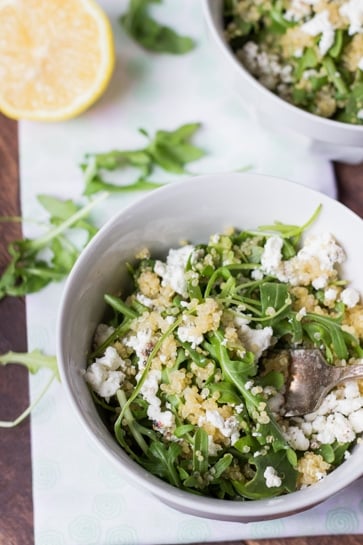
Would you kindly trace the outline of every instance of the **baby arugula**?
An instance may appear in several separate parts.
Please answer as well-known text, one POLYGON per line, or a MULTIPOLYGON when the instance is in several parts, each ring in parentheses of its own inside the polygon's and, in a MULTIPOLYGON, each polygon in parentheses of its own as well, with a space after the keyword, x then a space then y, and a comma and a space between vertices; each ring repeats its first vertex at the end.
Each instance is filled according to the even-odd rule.
POLYGON ((49 215, 49 225, 41 236, 31 239, 15 240, 8 245, 8 250, 10 257, 10 262, 0 278, 0 300, 6 296, 22 296, 39 291, 53 281, 60 281, 69 273, 81 251, 98 230, 90 221, 86 219, 93 207, 102 200, 106 198, 108 194, 104 194, 80 208, 72 200, 63 200, 47 195, 39 195, 38 200, 49 215), (81 244, 76 244, 72 239, 72 235, 77 229, 86 232, 86 240, 81 244))
POLYGON ((148 12, 151 5, 161 3, 161 0, 130 0, 127 11, 120 17, 120 23, 128 34, 145 49, 154 52, 162 53, 181 54, 187 53, 195 47, 195 43, 193 39, 189 37, 180 35, 170 28, 159 23, 151 17, 148 12))
POLYGON ((30 373, 35 374, 42 369, 46 369, 51 371, 51 376, 40 393, 30 405, 15 419, 11 421, 0 421, 0 428, 11 428, 16 426, 23 422, 42 398, 48 390, 54 379, 60 380, 57 364, 55 356, 50 356, 44 355, 40 350, 36 349, 29 353, 17 353, 10 351, 5 354, 0 356, 0 365, 16 364, 20 364, 26 367, 30 373))
POLYGON ((185 167, 187 163, 194 161, 204 156, 205 152, 189 142, 200 127, 200 123, 190 123, 181 126, 173 131, 158 130, 152 139, 144 129, 140 129, 140 133, 149 138, 149 144, 144 148, 137 150, 113 150, 109 152, 87 154, 81 167, 84 173, 85 188, 83 193, 87 196, 94 194, 100 191, 117 192, 148 190, 158 188, 161 184, 148 181, 148 176, 158 167, 168 172, 176 174, 182 174, 186 173, 185 167), (137 180, 127 184, 118 185, 107 182, 103 177, 103 171, 113 171, 117 169, 124 169, 128 167, 133 167, 140 171, 137 180))

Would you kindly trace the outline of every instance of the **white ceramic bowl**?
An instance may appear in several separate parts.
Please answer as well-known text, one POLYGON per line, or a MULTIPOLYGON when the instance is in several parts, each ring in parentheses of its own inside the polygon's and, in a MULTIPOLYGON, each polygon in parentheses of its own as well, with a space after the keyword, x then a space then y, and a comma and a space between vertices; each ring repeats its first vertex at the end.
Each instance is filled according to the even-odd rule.
POLYGON ((110 220, 100 231, 79 258, 67 282, 60 310, 57 332, 57 354, 63 385, 71 401, 72 409, 105 456, 124 475, 159 498, 163 502, 182 511, 205 517, 229 521, 255 521, 281 517, 306 509, 330 497, 362 474, 363 445, 358 447, 349 459, 319 483, 306 489, 273 499, 241 502, 200 497, 175 488, 150 474, 129 458, 106 428, 97 411, 82 374, 86 366, 86 358, 96 326, 100 322, 105 310, 103 295, 120 287, 126 278, 125 263, 133 259, 138 250, 147 246, 155 254, 166 253, 170 247, 176 247, 181 239, 187 239, 194 243, 208 240, 210 235, 232 225, 242 229, 252 228, 278 220, 294 224, 303 224, 319 204, 323 205, 322 211, 312 230, 317 232, 330 231, 335 234, 349 256, 342 273, 363 293, 363 278, 361 272, 361 242, 363 238, 363 221, 343 205, 319 193, 300 185, 280 179, 247 173, 205 175, 165 186, 148 194, 110 220))
POLYGON ((306 137, 309 141, 310 147, 313 152, 332 160, 350 163, 359 163, 363 161, 363 126, 353 125, 323 118, 305 111, 285 101, 270 91, 261 84, 246 70, 231 50, 224 37, 222 21, 222 10, 223 0, 202 0, 205 19, 211 38, 210 42, 215 52, 217 61, 216 70, 220 69, 224 77, 228 77, 236 90, 246 104, 254 109, 261 123, 274 129, 292 131, 306 137))

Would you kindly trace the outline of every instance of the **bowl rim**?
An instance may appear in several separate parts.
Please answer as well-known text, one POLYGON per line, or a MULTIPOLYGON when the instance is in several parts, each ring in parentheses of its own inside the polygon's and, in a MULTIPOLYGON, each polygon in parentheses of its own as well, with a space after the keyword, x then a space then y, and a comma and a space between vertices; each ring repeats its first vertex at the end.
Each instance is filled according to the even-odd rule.
MULTIPOLYGON (((310 487, 272 498, 242 502, 226 500, 194 495, 189 492, 181 490, 164 481, 148 472, 129 457, 115 441, 112 448, 91 429, 90 421, 80 408, 78 399, 69 380, 66 358, 66 343, 63 333, 66 326, 69 305, 72 301, 73 283, 87 271, 86 262, 92 254, 94 248, 116 228, 120 229, 124 220, 145 201, 157 201, 159 197, 184 187, 183 191, 192 191, 197 183, 210 183, 211 179, 223 176, 223 185, 229 180, 245 178, 282 183, 297 187, 308 195, 314 196, 326 202, 333 202, 344 209, 347 214, 358 220, 363 221, 357 214, 338 201, 313 189, 280 177, 246 172, 229 172, 195 176, 165 185, 143 196, 119 211, 106 222, 81 254, 73 268, 66 282, 58 313, 56 328, 56 351, 61 381, 71 405, 89 436, 96 443, 98 447, 129 479, 168 505, 183 512, 217 520, 243 522, 254 522, 288 516, 311 508, 339 492, 361 476, 363 470, 352 472, 344 476, 344 486, 335 477, 342 468, 341 465, 321 481, 310 487)), ((107 437, 112 439, 112 435, 107 429, 107 437)), ((363 444, 355 448, 363 449, 363 444)))
MULTIPOLYGON (((298 116, 307 121, 320 124, 328 129, 342 130, 359 134, 363 129, 363 125, 351 124, 320 116, 307 111, 283 99, 261 84, 244 66, 237 58, 225 40, 221 38, 220 34, 213 18, 211 5, 217 0, 202 0, 202 7, 208 27, 218 45, 220 50, 230 64, 244 76, 254 88, 257 92, 261 93, 273 104, 279 105, 291 114, 298 116)), ((223 0, 218 0, 221 4, 223 0)))

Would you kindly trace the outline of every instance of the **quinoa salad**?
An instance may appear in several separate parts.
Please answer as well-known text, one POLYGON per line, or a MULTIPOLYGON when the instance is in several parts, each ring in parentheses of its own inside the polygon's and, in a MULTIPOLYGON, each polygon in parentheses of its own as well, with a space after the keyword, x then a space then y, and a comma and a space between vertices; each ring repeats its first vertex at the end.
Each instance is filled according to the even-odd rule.
POLYGON ((186 242, 170 250, 164 259, 156 259, 143 248, 128 267, 134 286, 125 294, 104 294, 109 312, 96 329, 89 357, 89 363, 84 375, 102 417, 120 445, 132 459, 156 476, 178 488, 196 494, 230 500, 253 500, 282 495, 317 483, 347 459, 363 431, 363 381, 352 379, 332 390, 316 412, 302 416, 285 417, 284 396, 288 375, 287 348, 318 347, 330 365, 346 366, 363 362, 363 308, 359 292, 340 276, 339 268, 345 259, 344 250, 331 233, 309 234, 309 227, 319 213, 320 206, 304 226, 277 223, 250 230, 231 230, 211 236, 208 242, 196 245, 186 242))
POLYGON ((226 39, 236 56, 248 71, 264 86, 285 100, 316 115, 352 124, 363 124, 363 0, 224 0, 224 22, 226 39))

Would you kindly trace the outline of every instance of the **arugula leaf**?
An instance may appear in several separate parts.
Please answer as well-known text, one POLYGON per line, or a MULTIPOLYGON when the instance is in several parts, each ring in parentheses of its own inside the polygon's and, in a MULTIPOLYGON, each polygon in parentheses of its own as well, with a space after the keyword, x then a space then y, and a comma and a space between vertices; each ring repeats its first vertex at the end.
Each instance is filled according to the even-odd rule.
POLYGON ((0 421, 0 428, 12 428, 24 421, 48 390, 54 379, 60 380, 59 373, 55 356, 45 356, 40 350, 36 349, 29 353, 18 353, 10 351, 7 353, 0 356, 0 364, 5 366, 9 364, 20 364, 26 367, 30 373, 35 374, 42 369, 47 369, 51 371, 51 376, 45 386, 40 393, 35 399, 17 418, 12 421, 0 421))
POLYGON ((39 201, 50 214, 49 222, 51 227, 42 235, 35 239, 26 238, 22 240, 15 240, 8 245, 8 251, 11 258, 7 267, 0 278, 0 299, 6 296, 22 296, 39 291, 53 281, 59 282, 70 272, 81 250, 93 236, 97 232, 97 228, 85 219, 93 207, 108 195, 105 194, 81 208, 71 201, 65 201, 45 195, 39 195, 39 201), (78 249, 68 236, 72 229, 81 229, 87 232, 87 241, 78 249), (49 252, 51 256, 47 261, 44 257, 45 252, 49 252))
POLYGON ((244 483, 237 481, 232 481, 237 492, 243 497, 254 500, 277 496, 284 492, 293 492, 296 488, 297 470, 293 468, 288 459, 284 450, 267 454, 263 456, 251 457, 249 461, 251 465, 255 466, 256 470, 255 474, 252 479, 244 483), (277 487, 267 487, 264 474, 267 467, 273 467, 277 472, 281 479, 281 485, 277 487))
POLYGON ((344 109, 338 115, 337 120, 349 123, 361 124, 362 122, 358 116, 358 112, 363 109, 363 81, 360 81, 358 77, 351 87, 351 91, 348 98, 344 109))
POLYGON ((313 313, 307 313, 302 322, 303 329, 309 336, 312 342, 316 345, 319 345, 322 341, 326 347, 328 361, 332 361, 333 357, 331 350, 332 348, 337 358, 342 359, 347 359, 349 356, 349 352, 343 330, 337 320, 327 316, 323 316, 313 313))
POLYGON ((195 47, 195 41, 189 37, 177 34, 174 30, 167 26, 161 24, 151 18, 148 12, 149 8, 154 3, 161 3, 161 0, 130 0, 127 11, 120 17, 120 23, 129 35, 144 48, 150 51, 162 53, 181 54, 187 53, 195 47))
POLYGON ((304 231, 308 229, 317 218, 321 211, 322 205, 320 204, 316 209, 310 218, 302 225, 292 225, 284 223, 277 221, 271 225, 263 225, 258 227, 258 231, 269 233, 270 232, 275 232, 279 234, 282 238, 288 238, 299 239, 304 231))
POLYGON ((149 139, 148 145, 144 148, 136 150, 115 150, 105 153, 96 153, 86 154, 84 161, 81 165, 84 175, 85 188, 83 193, 88 196, 100 191, 117 192, 142 191, 156 188, 163 184, 152 182, 147 179, 156 167, 175 174, 182 174, 186 172, 185 165, 202 157, 206 152, 189 142, 200 127, 200 123, 188 123, 172 131, 158 130, 153 138, 149 137, 147 131, 140 129, 141 133, 149 139), (135 168, 140 172, 135 180, 123 185, 114 184, 106 181, 103 177, 103 171, 121 170, 129 167, 135 168))
POLYGON ((153 474, 165 479, 175 486, 180 488, 181 485, 179 475, 176 467, 176 463, 182 451, 181 446, 176 443, 171 443, 168 445, 156 441, 151 443, 148 452, 148 459, 142 459, 142 465, 153 474))
POLYGON ((52 371, 52 372, 58 380, 60 380, 59 373, 55 356, 50 356, 44 355, 39 349, 35 349, 31 352, 27 353, 18 353, 11 351, 7 353, 0 356, 0 364, 5 366, 9 364, 20 364, 26 367, 30 373, 35 374, 40 370, 46 368, 52 371))
POLYGON ((289 293, 287 285, 285 284, 274 282, 265 282, 260 285, 261 305, 262 312, 265 317, 263 321, 269 325, 272 325, 284 318, 290 312, 292 302, 289 293), (269 315, 270 310, 273 311, 273 315, 269 315), (270 318, 266 321, 266 317, 270 316, 270 318))

